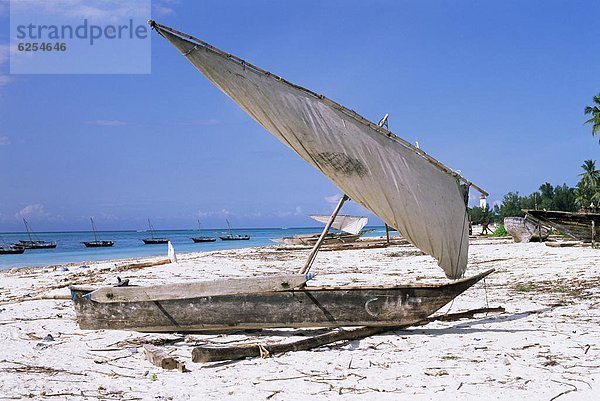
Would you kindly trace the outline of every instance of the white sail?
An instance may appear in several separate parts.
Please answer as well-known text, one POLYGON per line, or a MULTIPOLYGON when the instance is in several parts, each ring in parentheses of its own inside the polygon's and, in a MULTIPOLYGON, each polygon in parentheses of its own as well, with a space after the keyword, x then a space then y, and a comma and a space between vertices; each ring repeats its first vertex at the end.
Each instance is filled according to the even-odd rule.
POLYGON ((172 241, 168 241, 168 258, 170 259, 171 263, 177 263, 177 258, 175 250, 171 242, 172 241))
MULTIPOLYGON (((357 235, 364 227, 368 221, 368 217, 359 216, 337 215, 332 225, 333 228, 352 234, 357 235)), ((311 218, 324 224, 328 223, 331 217, 327 215, 309 215, 311 218)))
POLYGON ((194 66, 261 125, 325 175, 353 200, 370 210, 390 226, 398 229, 403 236, 424 252, 433 256, 449 278, 461 278, 466 270, 468 247, 468 225, 466 205, 468 182, 458 174, 404 140, 325 97, 293 84, 190 36, 151 22, 155 29, 182 52, 194 66))

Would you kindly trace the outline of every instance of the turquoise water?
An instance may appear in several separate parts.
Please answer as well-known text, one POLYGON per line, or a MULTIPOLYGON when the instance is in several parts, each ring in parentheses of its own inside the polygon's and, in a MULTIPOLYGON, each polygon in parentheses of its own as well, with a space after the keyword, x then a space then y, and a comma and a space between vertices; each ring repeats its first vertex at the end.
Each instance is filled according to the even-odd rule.
MULTIPOLYGON (((17 255, 0 255, 0 269, 8 269, 16 267, 57 265, 58 264, 126 258, 140 258, 167 254, 167 245, 145 245, 141 240, 150 236, 149 232, 125 231, 111 231, 107 232, 98 232, 99 239, 115 241, 114 247, 105 248, 87 248, 80 242, 93 240, 91 232, 59 232, 37 233, 36 237, 41 240, 57 242, 57 248, 46 250, 25 250, 25 254, 17 255)), ((274 228, 270 229, 243 229, 233 230, 233 234, 245 234, 250 235, 251 239, 246 241, 221 241, 218 236, 227 233, 223 230, 177 230, 155 231, 155 237, 162 237, 170 239, 177 253, 198 252, 263 246, 276 244, 270 239, 291 236, 298 234, 319 232, 322 228, 289 228, 283 229, 274 228), (207 243, 195 243, 191 240, 191 236, 207 236, 218 237, 215 242, 207 243)), ((9 244, 28 237, 25 233, 1 233, 0 238, 0 243, 9 244)), ((368 227, 375 230, 366 235, 368 236, 385 235, 385 227, 368 227)))

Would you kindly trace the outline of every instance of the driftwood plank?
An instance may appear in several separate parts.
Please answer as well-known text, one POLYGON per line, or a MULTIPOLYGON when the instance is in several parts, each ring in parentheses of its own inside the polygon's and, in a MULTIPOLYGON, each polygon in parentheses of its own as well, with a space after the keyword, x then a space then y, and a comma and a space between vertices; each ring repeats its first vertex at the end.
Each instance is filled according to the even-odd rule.
POLYGON ((134 269, 138 269, 148 267, 158 266, 172 263, 170 259, 163 259, 163 260, 147 262, 143 262, 123 265, 116 268, 115 271, 120 271, 134 269))
POLYGON ((103 287, 93 291, 90 295, 90 300, 101 303, 132 302, 172 300, 203 297, 279 291, 284 291, 303 286, 307 280, 307 276, 303 274, 294 274, 292 275, 279 275, 217 280, 167 285, 145 286, 103 287))
MULTIPOLYGON (((296 351, 303 351, 340 341, 349 341, 361 339, 387 331, 405 328, 410 326, 401 326, 399 327, 362 327, 357 329, 347 330, 342 329, 319 335, 309 338, 289 343, 267 345, 269 344, 249 344, 226 346, 203 346, 195 347, 192 351, 192 362, 209 362, 240 359, 250 357, 267 357, 274 354, 296 351)), ((467 318, 472 318, 475 314, 496 312, 501 313, 506 310, 502 307, 497 307, 493 308, 485 308, 475 309, 463 312, 436 316, 425 319, 411 326, 416 326, 423 325, 435 321, 452 321, 467 318)))
POLYGON ((182 372, 187 371, 184 364, 168 354, 165 351, 158 347, 150 344, 144 344, 143 348, 146 359, 156 366, 160 367, 160 368, 169 370, 176 369, 182 372))

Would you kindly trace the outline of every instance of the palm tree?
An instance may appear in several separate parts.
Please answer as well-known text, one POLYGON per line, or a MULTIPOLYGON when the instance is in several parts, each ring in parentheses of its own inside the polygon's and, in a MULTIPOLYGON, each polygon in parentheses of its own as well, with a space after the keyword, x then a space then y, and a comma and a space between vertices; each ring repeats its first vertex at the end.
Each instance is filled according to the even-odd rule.
POLYGON ((594 160, 585 160, 583 165, 580 167, 585 171, 577 176, 581 177, 581 180, 584 186, 594 189, 600 184, 600 171, 596 169, 595 162, 594 160))
POLYGON ((576 192, 577 201, 580 203, 581 207, 589 207, 592 202, 598 202, 600 199, 600 171, 596 169, 595 161, 591 160, 585 160, 583 165, 581 166, 584 171, 578 175, 581 179, 577 185, 576 192))
MULTIPOLYGON (((591 115, 591 118, 584 122, 587 124, 592 124, 592 136, 596 136, 600 131, 600 94, 593 97, 593 106, 587 106, 585 109, 585 115, 591 115)), ((600 139, 599 142, 600 144, 600 139)))

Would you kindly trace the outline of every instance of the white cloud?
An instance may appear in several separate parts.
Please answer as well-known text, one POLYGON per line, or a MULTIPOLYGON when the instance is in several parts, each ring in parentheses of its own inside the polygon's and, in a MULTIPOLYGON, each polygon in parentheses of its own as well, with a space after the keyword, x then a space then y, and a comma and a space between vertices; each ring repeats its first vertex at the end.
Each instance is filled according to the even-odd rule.
POLYGON ((12 142, 10 142, 10 138, 6 136, 0 136, 0 146, 7 145, 8 145, 12 142))
POLYGON ((30 217, 39 218, 46 218, 50 215, 46 211, 43 204, 30 204, 25 207, 15 214, 15 218, 32 218, 30 217))
POLYGON ((114 22, 128 18, 149 18, 151 11, 149 7, 151 1, 145 0, 111 1, 103 0, 29 0, 21 2, 13 2, 10 7, 15 7, 14 12, 22 13, 26 13, 30 10, 35 10, 36 13, 42 13, 51 16, 85 19, 95 22, 114 22))
POLYGON ((103 126, 113 126, 111 127, 118 126, 122 126, 127 125, 127 122, 119 120, 92 120, 88 121, 83 122, 88 125, 103 126))
POLYGON ((325 197, 324 200, 328 203, 333 204, 337 204, 341 198, 342 196, 342 194, 338 194, 340 193, 325 197))
POLYGON ((296 216, 301 215, 303 214, 303 210, 300 206, 296 206, 294 214, 296 216))

